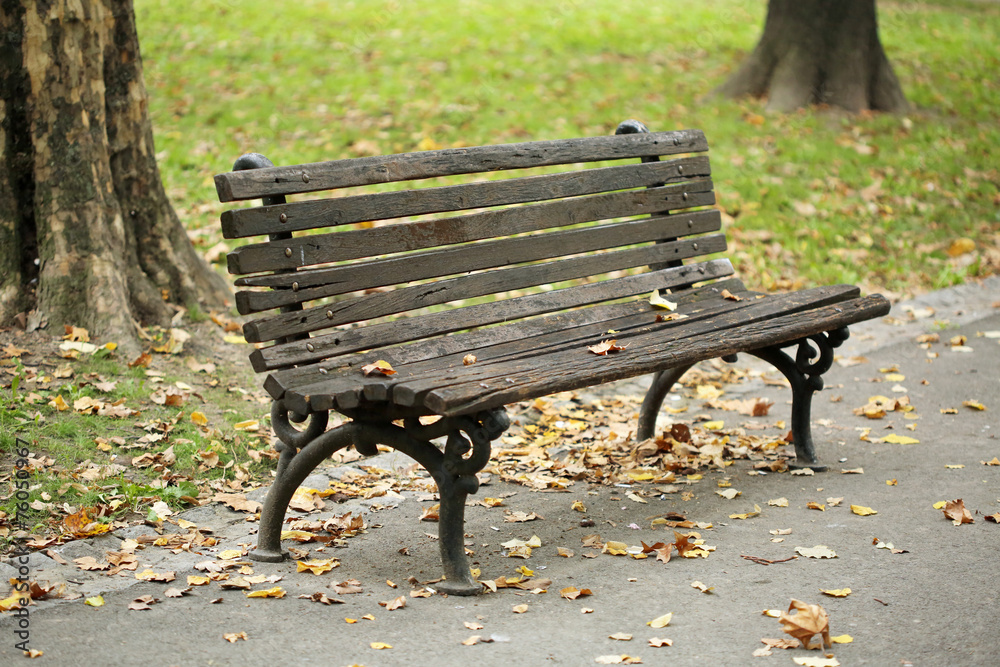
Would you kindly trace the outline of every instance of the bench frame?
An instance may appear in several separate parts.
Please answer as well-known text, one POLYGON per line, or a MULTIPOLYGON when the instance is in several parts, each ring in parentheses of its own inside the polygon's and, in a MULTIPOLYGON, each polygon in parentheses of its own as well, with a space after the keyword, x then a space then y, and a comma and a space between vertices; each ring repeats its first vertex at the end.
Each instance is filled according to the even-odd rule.
MULTIPOLYGON (((478 491, 478 474, 489 462, 492 442, 508 428, 510 421, 502 406, 487 404, 485 408, 446 416, 426 426, 418 418, 436 412, 419 402, 409 407, 393 402, 366 402, 347 396, 323 401, 284 396, 274 399, 270 415, 279 453, 276 479, 268 493, 261 515, 257 548, 249 554, 253 560, 275 562, 288 558, 280 543, 281 526, 295 490, 317 466, 334 453, 351 445, 364 456, 376 455, 378 445, 384 445, 406 454, 427 470, 437 485, 440 497, 439 542, 445 578, 435 587, 444 594, 472 595, 482 591, 482 586, 471 577, 464 547, 464 510, 467 496, 478 491), (329 412, 332 408, 352 420, 327 431, 329 412), (445 438, 443 449, 433 442, 445 438)), ((842 291, 805 316, 818 318, 818 324, 801 337, 767 345, 767 337, 720 339, 705 353, 677 357, 681 362, 656 369, 640 411, 637 436, 640 441, 653 437, 657 413, 673 385, 698 361, 718 357, 734 363, 739 352, 747 352, 773 365, 789 380, 792 392, 791 432, 797 460, 791 466, 825 470, 815 454, 810 425, 811 399, 823 386, 822 374, 831 368, 834 350, 850 335, 842 321, 859 321, 885 314, 890 305, 878 295, 856 300, 860 303, 848 314, 836 304, 852 296, 842 291)), ((246 154, 236 161, 233 172, 274 167, 260 154, 246 154)), ((221 201, 250 198, 233 194, 226 174, 216 178, 221 201)), ((266 180, 260 187, 264 206, 285 204, 285 195, 269 195, 266 180)), ((626 121, 618 127, 616 135, 649 132, 637 121, 626 121)), ((683 274, 685 267, 678 261, 652 267, 683 274)), ((718 283, 706 290, 715 294, 691 293, 688 298, 718 298, 718 283)), ((384 396, 388 390, 375 384, 365 389, 366 396, 384 396)), ((296 333, 276 339, 279 343, 310 338, 308 333, 296 333)), ((279 231, 268 235, 270 242, 290 240, 293 234, 279 231)), ((281 313, 293 313, 303 308, 300 302, 280 306, 281 313)), ((244 330, 249 342, 257 336, 252 322, 244 330)), ((274 271, 272 275, 296 271, 292 268, 274 271)), ((642 157, 642 162, 656 161, 659 157, 642 157)), ((272 395, 280 391, 269 386, 272 395)), ((301 178, 308 183, 305 170, 301 178)))

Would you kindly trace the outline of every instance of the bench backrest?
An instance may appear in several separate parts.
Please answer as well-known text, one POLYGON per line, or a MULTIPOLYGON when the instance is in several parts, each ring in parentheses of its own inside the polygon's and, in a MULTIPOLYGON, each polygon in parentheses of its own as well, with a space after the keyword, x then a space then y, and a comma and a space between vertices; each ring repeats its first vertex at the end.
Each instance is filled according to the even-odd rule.
POLYGON ((228 254, 228 271, 238 275, 237 307, 242 314, 271 312, 243 325, 247 342, 277 342, 250 355, 256 371, 274 370, 488 325, 647 294, 656 289, 679 289, 733 273, 726 259, 682 265, 682 261, 725 250, 719 212, 706 207, 715 203, 708 160, 705 136, 698 130, 646 133, 639 123, 621 126, 631 133, 599 137, 440 150, 299 165, 245 169, 215 176, 221 202, 264 198, 264 206, 229 210, 221 216, 226 239, 268 235, 269 240, 239 247, 228 254), (332 197, 285 202, 284 197, 333 189, 332 197), (459 184, 453 176, 476 174, 477 178, 459 184))

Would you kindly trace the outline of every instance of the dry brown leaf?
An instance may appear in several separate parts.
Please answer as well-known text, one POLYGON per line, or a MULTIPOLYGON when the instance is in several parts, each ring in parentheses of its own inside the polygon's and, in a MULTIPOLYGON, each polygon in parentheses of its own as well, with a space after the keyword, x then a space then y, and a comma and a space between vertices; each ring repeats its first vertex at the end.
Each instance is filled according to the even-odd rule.
POLYGON ((944 515, 956 526, 967 523, 975 523, 971 514, 965 506, 962 499, 957 499, 952 501, 948 501, 943 509, 944 515))
POLYGON ((404 608, 406 605, 406 597, 401 595, 396 598, 392 600, 383 602, 379 602, 379 605, 385 607, 387 611, 391 611, 404 608))
POLYGON ((246 632, 240 632, 238 633, 224 633, 223 638, 230 643, 234 643, 240 640, 246 641, 248 638, 246 632))
POLYGON ((829 619, 827 613, 821 606, 807 603, 792 599, 787 612, 782 614, 778 621, 782 624, 782 630, 799 640, 808 649, 813 636, 817 634, 821 635, 823 646, 832 647, 829 630, 829 619), (794 610, 796 614, 790 614, 794 610))
POLYGON ((616 339, 611 339, 603 341, 596 345, 588 346, 587 349, 594 354, 600 356, 605 356, 611 352, 617 352, 625 350, 627 346, 619 346, 616 339))

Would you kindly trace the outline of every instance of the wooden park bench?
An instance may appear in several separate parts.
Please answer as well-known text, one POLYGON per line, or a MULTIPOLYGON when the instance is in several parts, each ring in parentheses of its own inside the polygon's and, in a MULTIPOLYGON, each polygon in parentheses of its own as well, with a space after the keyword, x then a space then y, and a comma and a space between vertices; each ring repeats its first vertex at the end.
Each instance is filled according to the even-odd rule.
POLYGON ((491 442, 507 428, 506 404, 648 373, 655 374, 639 417, 638 438, 651 438, 664 395, 686 370, 699 361, 746 352, 771 362, 792 384, 792 431, 797 465, 820 469, 810 436, 810 402, 850 324, 887 314, 890 304, 880 296, 860 297, 858 288, 840 285, 766 296, 747 291, 721 253, 727 248, 714 198, 705 137, 699 130, 650 133, 640 122, 627 121, 611 136, 440 150, 277 167, 258 153, 241 156, 231 172, 215 177, 222 202, 263 198, 263 206, 224 211, 221 224, 226 238, 269 237, 229 252, 228 271, 238 275, 237 309, 243 314, 270 312, 244 324, 244 339, 259 346, 250 354, 254 370, 267 374, 264 386, 273 399, 272 424, 281 444, 277 475, 262 512, 255 559, 281 561, 280 531, 289 500, 300 483, 331 453, 351 445, 367 456, 383 444, 411 456, 432 475, 440 491, 440 544, 446 578, 438 588, 452 594, 474 594, 482 589, 471 577, 464 552, 463 525, 466 496, 479 488, 476 474, 489 462, 491 442), (333 196, 285 203, 285 196, 334 189, 333 196), (674 311, 655 308, 649 301, 654 291, 677 305, 674 311), (350 419, 327 431, 330 410, 350 419), (610 339, 617 341, 605 355, 588 349, 610 339))

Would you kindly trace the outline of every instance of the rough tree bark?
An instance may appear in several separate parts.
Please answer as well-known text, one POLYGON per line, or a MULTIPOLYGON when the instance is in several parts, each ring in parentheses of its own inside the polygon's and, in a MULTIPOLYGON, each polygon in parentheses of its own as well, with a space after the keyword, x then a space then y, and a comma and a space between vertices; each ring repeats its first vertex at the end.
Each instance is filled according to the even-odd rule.
POLYGON ((752 54, 717 92, 729 97, 752 96, 768 98, 768 110, 786 111, 816 103, 828 104, 856 112, 866 109, 885 111, 906 110, 907 102, 879 39, 875 0, 770 0, 762 36, 752 54))
POLYGON ((75 324, 107 337, 135 340, 134 323, 165 323, 175 311, 169 304, 217 306, 229 298, 228 287, 195 252, 163 189, 155 156, 132 0, 0 0, 0 237, 0 325, 32 307, 52 325, 75 324))

